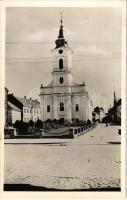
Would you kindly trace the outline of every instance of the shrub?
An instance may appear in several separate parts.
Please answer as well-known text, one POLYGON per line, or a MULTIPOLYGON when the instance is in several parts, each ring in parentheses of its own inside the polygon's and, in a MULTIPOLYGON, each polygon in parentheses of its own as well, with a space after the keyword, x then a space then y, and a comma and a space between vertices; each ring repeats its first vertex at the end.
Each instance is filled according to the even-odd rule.
POLYGON ((35 124, 35 127, 39 129, 43 128, 43 123, 39 118, 35 124))

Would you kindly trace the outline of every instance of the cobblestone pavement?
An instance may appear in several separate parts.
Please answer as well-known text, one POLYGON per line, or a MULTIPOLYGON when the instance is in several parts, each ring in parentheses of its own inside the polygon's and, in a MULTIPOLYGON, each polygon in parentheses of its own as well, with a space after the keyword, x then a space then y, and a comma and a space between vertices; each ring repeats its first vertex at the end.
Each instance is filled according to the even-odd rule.
POLYGON ((36 186, 40 186, 48 188, 65 189, 82 189, 97 188, 120 187, 120 166, 121 162, 120 155, 120 135, 118 135, 118 126, 113 126, 105 127, 105 125, 100 125, 92 130, 74 139, 5 139, 5 184, 30 184, 36 186))

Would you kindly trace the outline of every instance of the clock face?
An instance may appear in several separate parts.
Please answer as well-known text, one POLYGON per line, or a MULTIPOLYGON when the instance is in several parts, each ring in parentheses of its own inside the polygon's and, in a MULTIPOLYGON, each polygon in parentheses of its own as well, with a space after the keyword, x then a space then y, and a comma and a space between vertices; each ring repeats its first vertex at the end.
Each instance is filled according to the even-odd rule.
POLYGON ((59 54, 62 54, 63 52, 63 50, 61 48, 59 51, 59 54))

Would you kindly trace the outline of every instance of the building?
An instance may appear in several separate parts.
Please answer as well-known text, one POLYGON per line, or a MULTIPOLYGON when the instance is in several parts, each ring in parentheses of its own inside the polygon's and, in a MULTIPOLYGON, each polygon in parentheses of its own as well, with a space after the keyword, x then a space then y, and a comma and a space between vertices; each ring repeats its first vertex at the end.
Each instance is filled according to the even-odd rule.
POLYGON ((15 123, 15 121, 19 120, 20 121, 21 120, 22 110, 17 107, 17 106, 9 102, 8 103, 8 124, 11 125, 15 123))
POLYGON ((63 30, 62 17, 61 19, 61 23, 57 40, 55 42, 55 47, 52 51, 51 49, 52 57, 52 66, 53 64, 52 73, 52 81, 49 85, 44 87, 45 86, 41 85, 40 90, 41 115, 42 122, 48 119, 54 120, 52 119, 61 119, 66 122, 66 120, 70 122, 74 119, 83 120, 92 119, 92 103, 91 101, 84 82, 80 84, 75 83, 73 79, 72 57, 73 52, 71 48, 69 47, 67 42, 64 37, 63 30))
POLYGON ((35 122, 38 120, 36 119, 40 119, 40 103, 37 99, 33 100, 30 98, 26 98, 26 96, 23 97, 25 98, 17 97, 17 99, 22 103, 23 107, 22 110, 23 116, 23 118, 22 118, 24 122, 29 122, 31 120, 35 122))
POLYGON ((119 124, 121 124, 121 99, 117 99, 114 91, 114 104, 112 110, 112 114, 114 121, 114 123, 119 124))
POLYGON ((23 106, 21 102, 13 95, 13 92, 12 94, 8 94, 8 124, 11 125, 15 123, 15 121, 20 120, 18 121, 22 120, 23 116, 23 114, 22 110, 23 106))
POLYGON ((122 98, 118 99, 116 97, 115 91, 114 94, 113 107, 109 107, 111 108, 108 110, 107 116, 110 117, 110 120, 112 123, 120 125, 121 123, 121 99, 122 98))
POLYGON ((9 125, 8 124, 8 94, 9 90, 5 87, 5 126, 9 125))
POLYGON ((9 125, 14 124, 16 120, 23 120, 25 122, 30 122, 28 121, 33 120, 35 122, 38 120, 36 119, 40 119, 40 103, 37 99, 33 100, 31 98, 27 99, 25 95, 24 98, 19 97, 15 97, 12 92, 12 94, 8 94, 8 92, 7 90, 5 97, 6 95, 5 102, 5 111, 6 115, 5 115, 7 120, 6 120, 9 125))
POLYGON ((95 121, 102 122, 103 118, 105 117, 105 113, 103 108, 101 107, 97 107, 99 106, 95 107, 93 112, 92 113, 92 117, 93 115, 92 121, 95 122, 95 121))

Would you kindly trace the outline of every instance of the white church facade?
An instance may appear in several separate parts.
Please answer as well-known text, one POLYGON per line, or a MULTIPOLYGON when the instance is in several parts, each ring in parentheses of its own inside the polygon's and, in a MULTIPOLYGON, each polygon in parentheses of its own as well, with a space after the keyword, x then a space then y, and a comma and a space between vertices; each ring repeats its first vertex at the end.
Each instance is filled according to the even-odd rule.
POLYGON ((87 92, 85 87, 85 83, 79 84, 75 83, 73 79, 72 57, 73 52, 71 48, 68 46, 67 42, 64 37, 63 33, 63 29, 62 20, 61 18, 61 25, 59 31, 58 39, 55 42, 56 46, 52 51, 51 49, 52 57, 52 81, 49 85, 45 86, 41 85, 40 90, 40 99, 41 113, 41 117, 42 121, 46 121, 48 119, 52 119, 50 120, 57 119, 63 119, 63 121, 67 121, 72 122, 73 119, 84 121, 87 121, 88 119, 92 120, 92 102, 90 99, 88 92, 87 92))

